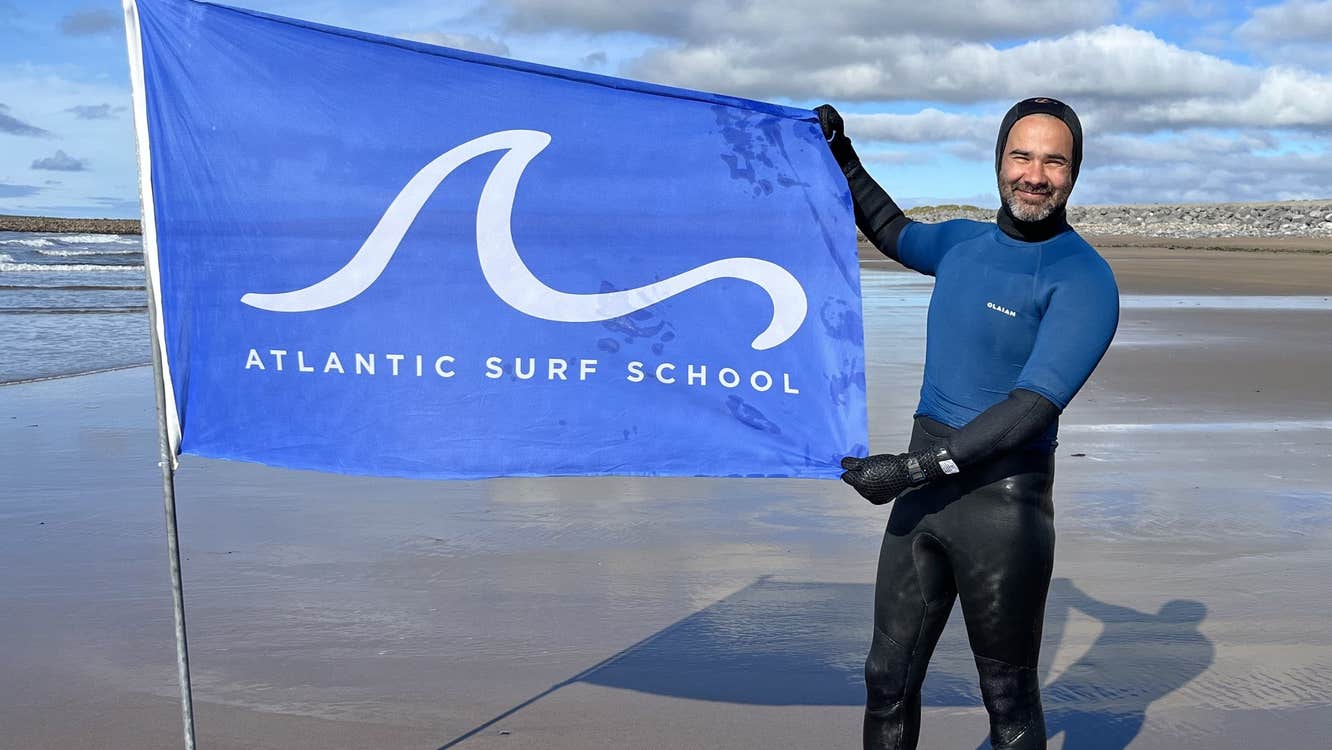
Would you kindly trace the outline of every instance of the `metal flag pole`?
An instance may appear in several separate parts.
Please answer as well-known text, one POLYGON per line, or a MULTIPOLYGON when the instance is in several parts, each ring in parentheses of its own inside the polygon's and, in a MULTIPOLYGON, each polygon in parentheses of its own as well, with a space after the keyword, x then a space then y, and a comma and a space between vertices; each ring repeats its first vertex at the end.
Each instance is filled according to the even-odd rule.
POLYGON ((181 692, 181 708, 186 750, 195 750, 196 746, 177 523, 174 480, 176 448, 179 444, 180 426, 175 410, 175 398, 171 388, 162 315, 157 240, 148 131, 147 102, 139 11, 136 0, 123 0, 141 201, 141 227, 154 375, 159 445, 159 464, 162 474, 168 552, 173 601, 178 678, 181 692))
MULTIPOLYGON (((156 310, 155 301, 150 299, 150 319, 152 325, 155 385, 159 432, 159 462, 162 472, 168 551, 174 610, 174 622, 177 656, 177 670, 181 693, 181 706, 186 750, 192 750, 196 748, 183 593, 175 501, 174 472, 174 455, 171 448, 167 429, 165 388, 160 354, 157 344, 156 310)), ((154 296, 150 284, 149 295, 154 296)))

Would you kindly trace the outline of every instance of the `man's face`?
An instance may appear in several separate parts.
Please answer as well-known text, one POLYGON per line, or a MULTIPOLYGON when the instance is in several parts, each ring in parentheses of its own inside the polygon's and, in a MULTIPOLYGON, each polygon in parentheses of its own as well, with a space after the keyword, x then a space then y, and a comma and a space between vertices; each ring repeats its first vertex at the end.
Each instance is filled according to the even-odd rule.
POLYGON ((1036 114, 1019 119, 1010 130, 1001 161, 998 181, 1001 198, 1013 216, 1021 221, 1037 221, 1047 218, 1066 203, 1072 188, 1072 173, 1073 137, 1068 127, 1059 119, 1050 115, 1036 114))

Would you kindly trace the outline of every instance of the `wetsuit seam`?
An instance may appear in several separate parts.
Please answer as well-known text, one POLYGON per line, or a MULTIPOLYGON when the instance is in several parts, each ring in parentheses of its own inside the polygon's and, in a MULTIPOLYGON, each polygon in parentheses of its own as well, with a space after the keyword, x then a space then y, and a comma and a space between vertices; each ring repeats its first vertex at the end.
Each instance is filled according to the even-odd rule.
POLYGON ((986 448, 985 455, 991 454, 1000 442, 1015 430, 1029 417, 1039 404, 1033 401, 1028 407, 1018 418, 1011 423, 1009 427, 993 440, 986 448))
POLYGON ((1030 667, 1024 666, 1003 660, 985 656, 978 653, 973 652, 973 656, 978 659, 993 663, 998 664, 1016 669, 1030 671, 1035 671, 1038 667, 1030 667))
POLYGON ((876 624, 874 627, 875 632, 894 645, 903 650, 908 650, 905 644, 903 644, 894 638, 876 624))
MULTIPOLYGON (((912 672, 915 667, 917 654, 926 625, 929 606, 927 601, 925 605, 927 612, 922 614, 908 659, 905 689, 902 698, 898 703, 898 706, 906 702, 910 693, 913 676, 912 672)), ((905 733, 899 733, 896 741, 892 750, 900 750, 905 733)))
MULTIPOLYGON (((912 564, 913 572, 915 572, 921 601, 927 610, 932 606, 931 602, 925 596, 924 588, 919 586, 920 578, 919 570, 916 566, 914 544, 913 540, 912 559, 912 564)), ((936 536, 926 530, 918 533, 916 538, 926 537, 933 541, 946 551, 948 548, 946 544, 936 536)), ((923 626, 924 618, 922 618, 922 628, 923 626)))

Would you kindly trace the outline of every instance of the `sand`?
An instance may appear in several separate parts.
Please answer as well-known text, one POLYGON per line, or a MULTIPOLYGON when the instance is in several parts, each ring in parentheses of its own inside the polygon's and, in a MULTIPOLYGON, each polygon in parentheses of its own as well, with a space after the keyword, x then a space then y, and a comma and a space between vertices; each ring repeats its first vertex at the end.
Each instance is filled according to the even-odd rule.
MULTIPOLYGON (((177 482, 199 741, 202 748, 856 748, 874 559, 886 514, 834 482, 726 480, 509 480, 449 483, 340 477, 184 457, 177 482)), ((1332 729, 1332 604, 1325 594, 1332 567, 1332 404, 1326 392, 1332 353, 1332 258, 1306 255, 1107 248, 1126 299, 1118 341, 1063 421, 1056 491, 1058 542, 1042 664, 1052 748, 1317 748, 1332 729)), ((0 389, 0 675, 0 748, 178 748, 181 741, 150 371, 142 368, 0 389)), ((922 357, 923 308, 895 306, 896 272, 866 265, 872 432, 876 450, 904 445, 922 357)), ((976 748, 987 730, 957 609, 927 678, 922 748, 976 748)))

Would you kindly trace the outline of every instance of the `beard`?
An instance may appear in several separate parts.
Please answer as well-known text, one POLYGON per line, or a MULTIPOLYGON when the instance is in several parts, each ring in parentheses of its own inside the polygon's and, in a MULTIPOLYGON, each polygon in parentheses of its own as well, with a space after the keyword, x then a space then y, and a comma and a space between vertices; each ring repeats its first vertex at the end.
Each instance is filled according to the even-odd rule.
POLYGON ((1066 204, 1071 189, 1057 190, 1048 184, 1038 185, 1019 180, 1008 182, 1001 179, 999 189, 1001 199, 1013 217, 1021 221, 1030 222, 1039 222, 1049 217, 1066 204), (1019 197, 1015 192, 1019 189, 1040 194, 1045 197, 1039 202, 1033 203, 1019 197))

